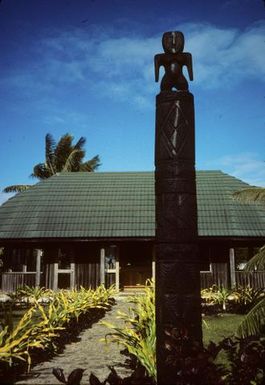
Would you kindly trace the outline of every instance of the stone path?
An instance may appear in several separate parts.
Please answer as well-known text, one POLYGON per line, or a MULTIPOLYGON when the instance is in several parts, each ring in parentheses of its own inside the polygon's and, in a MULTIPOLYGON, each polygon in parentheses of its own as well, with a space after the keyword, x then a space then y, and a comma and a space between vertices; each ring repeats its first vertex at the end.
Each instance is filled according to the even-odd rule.
MULTIPOLYGON (((44 362, 37 365, 31 370, 31 375, 20 381, 16 382, 17 385, 28 384, 28 385, 49 384, 57 385, 61 383, 52 375, 52 369, 56 367, 63 368, 66 378, 71 371, 77 368, 82 368, 86 369, 81 384, 89 384, 89 376, 92 371, 101 381, 105 379, 109 373, 108 365, 115 366, 117 373, 124 377, 130 374, 130 371, 121 365, 124 364, 126 357, 120 354, 121 347, 114 343, 108 344, 98 341, 108 333, 108 329, 97 321, 91 328, 87 329, 80 333, 80 341, 66 345, 62 354, 59 354, 49 361, 44 362)), ((107 312, 102 320, 113 323, 118 324, 119 320, 116 319, 117 310, 126 311, 131 306, 122 296, 115 299, 117 304, 113 306, 111 310, 107 312)))

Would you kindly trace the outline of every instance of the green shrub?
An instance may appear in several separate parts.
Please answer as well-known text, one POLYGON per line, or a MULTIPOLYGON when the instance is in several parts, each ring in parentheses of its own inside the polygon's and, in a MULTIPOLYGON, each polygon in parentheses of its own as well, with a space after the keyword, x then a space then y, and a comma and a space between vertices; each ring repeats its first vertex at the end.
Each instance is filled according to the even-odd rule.
POLYGON ((264 290, 262 289, 256 289, 252 288, 249 286, 245 287, 239 287, 236 289, 232 291, 231 296, 235 304, 235 305, 237 312, 243 313, 244 314, 248 312, 263 298, 264 298, 264 290))
POLYGON ((120 344, 145 368, 148 375, 154 379, 156 376, 156 365, 155 352, 156 342, 155 319, 154 288, 153 283, 151 280, 148 280, 144 295, 136 295, 129 298, 128 301, 134 305, 130 308, 129 313, 118 312, 117 318, 124 320, 124 325, 120 327, 113 325, 113 324, 102 321, 101 324, 106 326, 112 330, 111 332, 106 335, 106 341, 114 342, 120 344))
POLYGON ((201 290, 201 297, 204 302, 208 305, 213 305, 217 307, 218 311, 220 307, 223 312, 227 311, 227 306, 230 299, 231 301, 231 291, 223 287, 220 287, 216 285, 213 285, 212 287, 201 290))
POLYGON ((229 312, 245 314, 259 302, 264 297, 264 293, 263 289, 254 289, 250 287, 240 287, 231 290, 214 285, 212 287, 201 290, 201 296, 203 304, 205 304, 209 306, 217 312, 221 310, 221 311, 225 312, 229 311, 229 312))
POLYGON ((33 287, 26 285, 17 289, 13 296, 13 298, 17 301, 27 298, 32 300, 32 302, 39 300, 42 297, 50 295, 48 294, 52 295, 52 291, 43 287, 33 287))

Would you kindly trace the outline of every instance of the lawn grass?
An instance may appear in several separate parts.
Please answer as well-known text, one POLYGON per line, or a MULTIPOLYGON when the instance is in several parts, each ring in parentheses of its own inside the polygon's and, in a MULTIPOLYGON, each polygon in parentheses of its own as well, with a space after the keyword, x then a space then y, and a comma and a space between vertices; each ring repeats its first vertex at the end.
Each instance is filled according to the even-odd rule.
POLYGON ((244 315, 224 313, 224 314, 215 315, 211 316, 207 316, 203 317, 203 341, 206 346, 210 341, 217 343, 224 338, 234 336, 239 325, 243 319, 244 315))
MULTIPOLYGON (((244 315, 226 313, 222 314, 210 316, 203 317, 203 342, 206 347, 210 341, 217 343, 223 339, 227 337, 231 337, 235 336, 236 331, 239 325, 243 319, 244 315)), ((223 365, 228 369, 230 366, 225 351, 222 350, 218 355, 216 359, 216 363, 223 365)))

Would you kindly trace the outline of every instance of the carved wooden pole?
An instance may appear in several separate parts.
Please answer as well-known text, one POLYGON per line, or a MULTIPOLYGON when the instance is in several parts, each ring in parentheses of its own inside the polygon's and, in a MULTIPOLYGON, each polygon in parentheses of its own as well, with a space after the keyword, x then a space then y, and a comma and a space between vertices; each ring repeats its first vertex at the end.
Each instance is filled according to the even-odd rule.
POLYGON ((197 214, 195 168, 194 113, 193 95, 188 91, 188 83, 182 73, 182 67, 186 64, 191 80, 192 76, 191 54, 182 52, 184 45, 184 38, 181 32, 169 32, 164 34, 163 39, 164 54, 155 55, 156 81, 161 64, 165 69, 165 74, 161 83, 161 91, 156 100, 155 186, 156 202, 156 317, 157 339, 157 359, 158 385, 174 384, 174 369, 168 359, 170 352, 167 348, 167 337, 165 332, 174 329, 201 343, 202 338, 201 325, 200 280, 197 246, 197 214))

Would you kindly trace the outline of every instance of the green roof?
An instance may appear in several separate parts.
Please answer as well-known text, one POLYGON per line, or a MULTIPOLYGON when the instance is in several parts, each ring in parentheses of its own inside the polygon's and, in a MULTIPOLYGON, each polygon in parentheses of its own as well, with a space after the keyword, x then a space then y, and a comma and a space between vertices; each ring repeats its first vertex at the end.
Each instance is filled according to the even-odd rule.
MULTIPOLYGON (((153 238, 155 234, 155 215, 154 172, 130 172, 96 173, 78 172, 76 173, 61 173, 37 184, 31 189, 18 194, 3 204, 0 208, 0 240, 54 238, 113 238, 120 237, 153 238)), ((220 171, 197 171, 197 178, 198 222, 199 236, 206 237, 265 237, 265 210, 256 204, 245 204, 232 200, 232 192, 250 186, 245 183, 220 171)))

